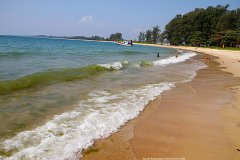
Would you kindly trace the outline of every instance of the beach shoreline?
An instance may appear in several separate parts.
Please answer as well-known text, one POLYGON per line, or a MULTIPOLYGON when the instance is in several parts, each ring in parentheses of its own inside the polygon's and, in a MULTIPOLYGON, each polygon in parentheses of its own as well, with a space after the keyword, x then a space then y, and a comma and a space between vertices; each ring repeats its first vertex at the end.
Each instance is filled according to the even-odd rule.
POLYGON ((236 77, 240 77, 240 51, 226 50, 222 50, 207 48, 200 47, 182 46, 163 45, 153 44, 135 43, 135 45, 153 46, 154 47, 168 48, 184 50, 186 50, 203 53, 206 54, 218 57, 219 58, 215 60, 221 65, 219 66, 224 67, 223 70, 231 73, 236 77))
POLYGON ((240 63, 238 63, 239 51, 222 51, 210 49, 191 47, 181 47, 169 46, 149 45, 155 46, 200 52, 200 59, 208 65, 207 69, 199 70, 196 77, 190 82, 182 84, 178 84, 176 88, 165 92, 155 100, 146 106, 144 111, 136 118, 130 121, 109 137, 101 140, 97 140, 93 147, 84 152, 84 159, 133 159, 156 158, 201 159, 236 159, 240 158, 240 152, 236 149, 240 149, 240 124, 240 118, 239 117, 240 109, 238 105, 240 102, 239 78, 240 73, 238 69, 240 63), (211 59, 204 59, 203 53, 209 55, 211 59), (213 55, 218 57, 215 62, 213 55))

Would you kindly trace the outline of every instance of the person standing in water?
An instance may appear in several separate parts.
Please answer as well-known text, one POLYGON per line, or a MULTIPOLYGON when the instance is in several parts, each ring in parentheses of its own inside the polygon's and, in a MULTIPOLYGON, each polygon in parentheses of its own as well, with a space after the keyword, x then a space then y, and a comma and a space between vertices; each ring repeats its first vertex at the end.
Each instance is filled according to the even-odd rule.
POLYGON ((157 56, 159 59, 160 55, 159 52, 158 52, 157 56))

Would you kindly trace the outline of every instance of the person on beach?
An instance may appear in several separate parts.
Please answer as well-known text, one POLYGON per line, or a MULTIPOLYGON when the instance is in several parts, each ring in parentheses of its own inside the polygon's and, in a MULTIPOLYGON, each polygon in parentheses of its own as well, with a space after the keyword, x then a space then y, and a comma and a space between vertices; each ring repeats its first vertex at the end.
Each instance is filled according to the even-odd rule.
POLYGON ((158 52, 157 56, 159 59, 160 55, 159 52, 158 52))

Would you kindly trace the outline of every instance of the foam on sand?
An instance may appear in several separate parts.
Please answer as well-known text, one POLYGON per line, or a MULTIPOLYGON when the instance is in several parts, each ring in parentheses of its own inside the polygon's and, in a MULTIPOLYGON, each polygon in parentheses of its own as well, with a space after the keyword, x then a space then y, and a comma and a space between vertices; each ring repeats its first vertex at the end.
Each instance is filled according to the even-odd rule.
POLYGON ((106 91, 100 91, 89 94, 90 99, 81 101, 79 105, 72 111, 57 115, 45 124, 31 131, 24 131, 18 134, 13 138, 5 140, 1 145, 1 152, 10 153, 11 156, 4 158, 8 160, 23 159, 49 159, 53 160, 70 159, 72 160, 81 158, 81 151, 94 143, 94 140, 106 137, 112 133, 117 131, 123 124, 139 115, 139 114, 149 102, 154 99, 164 91, 169 89, 175 86, 174 83, 163 83, 159 84, 151 84, 134 90, 130 90, 117 94, 112 94, 106 91))
POLYGON ((156 60, 157 61, 141 61, 134 65, 137 67, 140 67, 153 66, 153 65, 158 66, 166 66, 166 65, 178 63, 183 62, 197 55, 196 53, 189 51, 185 52, 187 51, 178 50, 179 54, 176 55, 178 56, 173 56, 168 58, 156 60))

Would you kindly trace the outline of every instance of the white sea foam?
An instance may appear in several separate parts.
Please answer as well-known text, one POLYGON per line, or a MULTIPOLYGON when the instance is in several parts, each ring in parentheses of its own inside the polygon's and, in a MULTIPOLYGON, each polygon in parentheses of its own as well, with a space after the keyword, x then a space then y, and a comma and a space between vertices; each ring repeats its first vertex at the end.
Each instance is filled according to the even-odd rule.
POLYGON ((126 65, 129 63, 127 61, 123 61, 121 62, 116 62, 105 64, 99 64, 99 66, 104 67, 108 69, 120 70, 121 69, 126 65))
POLYGON ((153 62, 153 65, 166 65, 176 63, 182 62, 187 60, 197 55, 196 53, 188 51, 189 52, 184 52, 178 55, 177 57, 175 56, 170 57, 165 59, 161 59, 153 62))
POLYGON ((90 99, 81 101, 79 105, 73 111, 64 113, 60 115, 57 115, 51 120, 42 126, 30 131, 24 131, 18 134, 14 137, 6 140, 0 146, 6 151, 16 150, 16 152, 11 156, 5 159, 9 160, 22 159, 28 159, 35 160, 33 159, 53 160, 70 159, 72 160, 81 158, 80 152, 84 149, 92 145, 96 139, 107 137, 112 133, 117 131, 119 127, 126 123, 127 121, 136 117, 150 101, 154 99, 164 91, 174 87, 174 83, 163 83, 159 84, 151 84, 138 89, 125 91, 116 95, 105 91, 100 91, 89 94, 90 99))
POLYGON ((178 52, 181 53, 183 52, 183 50, 177 49, 178 52))
POLYGON ((199 70, 207 67, 207 64, 206 66, 203 62, 195 60, 194 60, 192 61, 196 61, 190 65, 188 64, 187 68, 184 70, 185 74, 187 74, 187 78, 184 80, 180 82, 184 83, 192 81, 197 74, 196 70, 197 71, 199 70))

